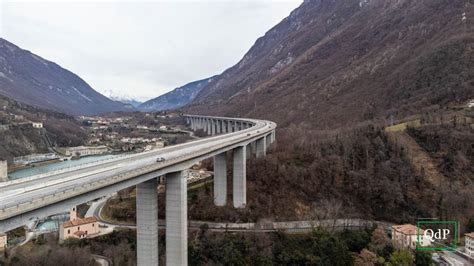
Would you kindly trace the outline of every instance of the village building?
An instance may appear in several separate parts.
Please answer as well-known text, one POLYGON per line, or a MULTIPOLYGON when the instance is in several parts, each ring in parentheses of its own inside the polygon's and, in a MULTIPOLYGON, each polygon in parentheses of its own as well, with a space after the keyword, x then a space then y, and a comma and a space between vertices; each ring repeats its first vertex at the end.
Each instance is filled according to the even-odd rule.
POLYGON ((156 149, 157 148, 161 148, 165 147, 165 142, 164 140, 160 138, 161 139, 154 140, 155 144, 156 149))
POLYGON ((87 146, 69 147, 64 149, 64 154, 67 156, 80 156, 99 155, 108 152, 108 150, 107 146, 87 146))
POLYGON ((469 256, 474 259, 474 232, 470 232, 472 233, 466 233, 465 236, 465 253, 469 256))
POLYGON ((16 164, 24 164, 24 165, 41 162, 46 161, 56 160, 60 157, 54 153, 46 153, 44 154, 33 154, 22 156, 14 157, 13 159, 13 163, 16 164))
POLYGON ((7 235, 4 233, 0 233, 0 253, 4 253, 5 249, 6 251, 7 245, 7 235))
POLYGON ((61 241, 65 240, 69 238, 80 238, 78 239, 89 237, 87 236, 98 234, 100 231, 99 225, 97 220, 95 217, 77 218, 66 222, 60 225, 60 229, 59 232, 61 241))
POLYGON ((32 127, 34 128, 38 128, 39 129, 43 128, 43 123, 39 122, 32 122, 32 127))
POLYGON ((418 227, 414 225, 410 224, 404 224, 402 225, 393 225, 391 230, 392 240, 395 247, 401 249, 405 248, 414 250, 417 247, 418 235, 419 232, 420 238, 419 245, 423 247, 430 246, 432 242, 424 236, 424 230, 420 228, 418 232, 418 227))
POLYGON ((468 103, 467 107, 468 105, 468 108, 474 108, 474 100, 472 100, 468 103))

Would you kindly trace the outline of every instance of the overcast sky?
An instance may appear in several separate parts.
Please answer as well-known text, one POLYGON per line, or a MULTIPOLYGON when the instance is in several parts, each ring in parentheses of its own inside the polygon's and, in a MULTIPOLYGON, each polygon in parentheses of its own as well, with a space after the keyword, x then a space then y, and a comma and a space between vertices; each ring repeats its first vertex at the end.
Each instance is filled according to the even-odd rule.
POLYGON ((295 8, 301 4, 302 0, 282 0, 278 1, 260 0, 244 0, 132 1, 107 1, 101 0, 63 1, 34 1, 0 0, 0 36, 19 46, 56 63, 80 76, 95 89, 104 94, 146 100, 160 95, 186 83, 218 74, 239 61, 255 41, 259 37, 287 16, 295 8))

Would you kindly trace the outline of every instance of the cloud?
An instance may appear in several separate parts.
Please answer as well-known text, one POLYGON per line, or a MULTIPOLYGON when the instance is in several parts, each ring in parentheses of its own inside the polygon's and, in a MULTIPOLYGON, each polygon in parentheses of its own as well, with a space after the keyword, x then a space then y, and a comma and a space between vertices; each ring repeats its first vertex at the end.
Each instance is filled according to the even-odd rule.
POLYGON ((186 83, 220 73, 239 61, 255 40, 280 21, 303 1, 298 0, 278 1, 143 1, 136 2, 122 1, 92 1, 88 0, 79 2, 66 0, 60 1, 31 1, 4 1, 0 9, 0 33, 4 38, 49 60, 53 61, 77 74, 87 81, 96 90, 143 100, 155 97, 186 83))

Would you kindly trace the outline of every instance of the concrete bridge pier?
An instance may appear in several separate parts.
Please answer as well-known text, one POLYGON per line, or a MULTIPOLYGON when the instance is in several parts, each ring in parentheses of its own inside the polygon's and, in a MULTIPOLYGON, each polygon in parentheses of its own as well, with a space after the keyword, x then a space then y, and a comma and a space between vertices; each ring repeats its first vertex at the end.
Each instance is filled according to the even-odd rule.
POLYGON ((269 134, 265 136, 266 144, 266 148, 268 148, 272 142, 271 139, 271 134, 269 134))
POLYGON ((181 171, 167 174, 166 179, 166 265, 176 265, 185 266, 187 265, 188 253, 187 238, 188 234, 187 207, 187 171, 181 171))
POLYGON ((250 143, 251 153, 252 154, 254 154, 255 156, 257 148, 256 141, 254 141, 250 143))
POLYGON ((223 206, 226 204, 227 192, 227 154, 228 153, 224 152, 214 156, 214 202, 216 206, 223 206))
POLYGON ((0 160, 0 182, 5 182, 9 180, 8 177, 8 165, 6 160, 0 160))
POLYGON ((246 146, 240 146, 242 147, 237 147, 233 149, 233 204, 235 208, 244 208, 246 205, 246 146))
POLYGON ((233 132, 232 123, 232 121, 227 121, 227 132, 229 133, 233 132))
POLYGON ((222 128, 222 133, 224 134, 228 133, 227 128, 228 130, 227 125, 227 123, 224 119, 222 122, 222 126, 221 124, 222 128))
POLYGON ((202 119, 202 129, 206 134, 207 132, 207 126, 206 119, 202 119))
POLYGON ((216 134, 221 134, 221 120, 216 120, 216 134))
POLYGON ((212 124, 210 119, 208 119, 206 123, 207 125, 207 134, 210 135, 211 135, 211 130, 212 124))
POLYGON ((213 137, 216 133, 216 121, 213 119, 211 119, 211 134, 213 137))
POLYGON ((137 265, 141 266, 158 265, 159 260, 158 251, 158 195, 157 190, 158 182, 157 178, 152 179, 137 185, 136 189, 137 232, 137 265))
POLYGON ((260 158, 266 155, 266 139, 267 138, 263 137, 259 139, 257 139, 256 144, 257 148, 256 155, 257 158, 260 158))

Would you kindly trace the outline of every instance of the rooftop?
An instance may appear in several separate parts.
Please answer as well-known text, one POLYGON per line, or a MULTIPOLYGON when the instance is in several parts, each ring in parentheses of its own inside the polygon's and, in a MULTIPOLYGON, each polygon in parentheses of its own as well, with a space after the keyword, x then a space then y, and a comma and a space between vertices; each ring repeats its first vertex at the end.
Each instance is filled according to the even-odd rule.
POLYGON ((83 231, 77 231, 73 233, 75 234, 74 235, 78 236, 82 236, 87 234, 83 231))
POLYGON ((471 233, 466 233, 465 236, 469 237, 474 239, 474 232, 469 232, 471 233))
MULTIPOLYGON (((406 235, 417 235, 418 231, 418 227, 415 226, 411 224, 405 224, 401 225, 395 225, 391 227, 396 231, 406 235)), ((420 229, 420 233, 424 233, 424 229, 420 229)))
POLYGON ((79 218, 75 220, 71 221, 68 221, 63 224, 64 229, 65 228, 82 225, 91 223, 96 222, 97 222, 97 219, 94 217, 88 217, 84 218, 79 218))

